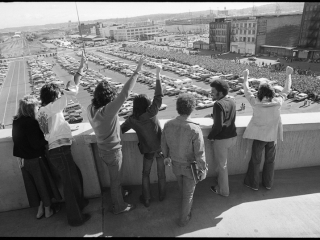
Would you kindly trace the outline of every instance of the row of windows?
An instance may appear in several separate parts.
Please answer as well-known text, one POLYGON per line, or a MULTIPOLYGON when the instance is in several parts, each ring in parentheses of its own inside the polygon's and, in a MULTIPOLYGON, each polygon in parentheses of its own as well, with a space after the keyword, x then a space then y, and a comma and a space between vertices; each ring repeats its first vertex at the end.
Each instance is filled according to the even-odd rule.
POLYGON ((214 30, 212 31, 216 34, 214 35, 226 35, 227 33, 227 31, 225 30, 214 30))
POLYGON ((233 37, 232 41, 235 42, 239 42, 237 41, 242 42, 255 42, 255 38, 253 37, 238 37, 240 38, 233 37))
MULTIPOLYGON (((309 41, 305 38, 304 38, 300 41, 300 45, 306 45, 308 42, 309 41)), ((320 46, 320 41, 318 40, 316 45, 318 45, 315 47, 319 48, 320 46)))
POLYGON ((237 34, 254 34, 257 32, 254 30, 235 30, 234 32, 237 34))
POLYGON ((239 23, 241 24, 237 23, 238 24, 234 23, 233 26, 234 27, 240 28, 239 27, 243 28, 241 27, 248 28, 246 27, 251 28, 251 27, 255 28, 256 24, 257 23, 247 23, 249 24, 245 23, 239 23))
POLYGON ((222 29, 226 29, 227 27, 227 25, 225 24, 217 24, 216 23, 215 28, 222 29))
POLYGON ((224 37, 216 37, 215 40, 217 42, 222 42, 226 43, 226 38, 224 37))
POLYGON ((155 30, 159 28, 157 27, 147 27, 149 28, 137 29, 128 29, 127 32, 129 32, 132 31, 130 32, 136 31, 140 31, 151 30, 155 30))

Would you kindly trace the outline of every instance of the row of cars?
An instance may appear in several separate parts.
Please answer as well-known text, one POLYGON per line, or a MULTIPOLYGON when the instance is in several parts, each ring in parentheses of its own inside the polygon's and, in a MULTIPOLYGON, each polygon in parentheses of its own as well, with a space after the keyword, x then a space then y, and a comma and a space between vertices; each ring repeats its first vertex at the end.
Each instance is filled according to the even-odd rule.
MULTIPOLYGON (((170 96, 175 96, 181 93, 191 93, 196 97, 197 101, 197 109, 212 107, 214 103, 211 99, 210 92, 211 94, 211 88, 205 89, 193 84, 193 80, 187 77, 182 79, 173 78, 165 75, 161 75, 162 80, 162 84, 164 94, 170 96)), ((110 58, 91 53, 91 56, 94 56, 101 65, 105 64, 106 68, 122 72, 122 70, 127 68, 131 66, 121 61, 112 62, 110 67, 110 58), (109 63, 106 63, 107 60, 109 63)), ((176 68, 181 67, 182 69, 180 76, 186 76, 182 73, 184 69, 186 67, 182 64, 170 62, 166 59, 156 59, 148 57, 146 60, 145 65, 154 68, 160 63, 164 71, 170 69, 168 62, 172 64, 176 70, 176 68)), ((133 61, 138 62, 141 56, 137 54, 134 54, 120 51, 113 48, 111 49, 105 48, 103 49, 99 49, 98 51, 108 54, 127 59, 133 61)), ((150 89, 155 87, 156 77, 154 73, 149 71, 141 71, 137 80, 139 82, 148 85, 150 89)), ((197 65, 194 69, 199 70, 204 70, 197 65)), ((205 72, 203 71, 202 74, 207 74, 208 77, 209 71, 205 72)), ((136 66, 134 64, 132 68, 133 70, 136 66)), ((228 97, 233 98, 232 95, 228 97)))
POLYGON ((0 66, 0 89, 2 88, 3 82, 4 82, 8 72, 9 68, 9 63, 7 62, 5 63, 1 63, 0 66))
MULTIPOLYGON (((88 68, 85 75, 81 78, 81 86, 90 93, 91 97, 97 85, 97 84, 103 81, 106 81, 120 92, 124 84, 114 81, 113 82, 111 78, 105 76, 99 72, 93 69, 88 68)), ((128 117, 132 114, 133 104, 133 100, 136 95, 139 95, 136 93, 130 93, 129 97, 127 99, 121 107, 118 115, 126 119, 128 117)), ((63 59, 71 64, 76 61, 74 58, 66 55, 62 56, 60 56, 62 60, 63 59)), ((95 57, 92 57, 92 54, 88 53, 87 52, 87 56, 88 60, 93 61, 97 64, 98 62, 95 57)), ((81 57, 81 52, 77 52, 77 56, 81 57)), ((166 105, 162 106, 161 110, 165 109, 166 105)))
MULTIPOLYGON (((33 89, 32 94, 36 96, 40 102, 40 91, 43 85, 47 83, 55 83, 61 87, 64 87, 64 82, 60 80, 56 77, 56 74, 52 71, 53 65, 48 63, 40 58, 34 58, 27 61, 27 62, 30 67, 30 80, 33 89)), ((79 103, 74 103, 73 101, 69 101, 67 107, 64 109, 63 113, 66 121, 71 124, 75 123, 82 122, 83 119, 80 114, 82 113, 81 106, 79 103)))

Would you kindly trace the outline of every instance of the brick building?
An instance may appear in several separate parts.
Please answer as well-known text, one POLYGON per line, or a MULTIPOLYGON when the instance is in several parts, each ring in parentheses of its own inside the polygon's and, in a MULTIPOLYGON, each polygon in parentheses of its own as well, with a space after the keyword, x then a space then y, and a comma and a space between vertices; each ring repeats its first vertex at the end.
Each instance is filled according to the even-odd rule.
POLYGON ((231 21, 224 18, 218 18, 214 20, 216 21, 210 23, 209 26, 209 44, 211 49, 222 52, 226 52, 230 51, 230 43, 231 25, 231 21))

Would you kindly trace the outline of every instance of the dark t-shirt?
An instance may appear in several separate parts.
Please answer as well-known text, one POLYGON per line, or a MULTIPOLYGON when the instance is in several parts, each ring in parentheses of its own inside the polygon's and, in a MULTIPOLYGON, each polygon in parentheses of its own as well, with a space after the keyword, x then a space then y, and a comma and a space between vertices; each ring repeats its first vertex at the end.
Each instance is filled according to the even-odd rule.
POLYGON ((236 106, 233 100, 229 98, 225 97, 223 97, 223 98, 215 102, 214 106, 213 107, 213 117, 214 121, 211 132, 209 133, 208 138, 210 140, 214 139, 218 139, 218 140, 231 138, 237 136, 235 123, 236 115, 236 106))

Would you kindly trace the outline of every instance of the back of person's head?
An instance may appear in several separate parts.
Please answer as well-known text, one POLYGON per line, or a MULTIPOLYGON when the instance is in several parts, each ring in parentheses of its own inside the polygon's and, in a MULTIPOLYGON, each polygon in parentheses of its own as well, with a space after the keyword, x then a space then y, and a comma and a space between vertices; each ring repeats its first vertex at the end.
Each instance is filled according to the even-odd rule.
POLYGON ((258 94, 257 92, 257 97, 261 102, 263 98, 266 97, 266 98, 271 100, 275 95, 275 91, 273 87, 270 83, 266 82, 259 84, 258 94))
POLYGON ((101 82, 96 86, 93 96, 95 97, 92 100, 92 105, 97 109, 108 104, 108 103, 113 101, 117 95, 117 89, 115 88, 107 82, 105 81, 101 82))
POLYGON ((138 119, 142 114, 146 112, 147 108, 151 105, 151 101, 146 94, 141 94, 137 96, 136 96, 133 101, 133 110, 132 114, 134 118, 138 119))
POLYGON ((184 93, 178 96, 176 103, 176 109, 179 115, 187 115, 189 116, 195 108, 196 106, 196 100, 193 94, 184 93))
POLYGON ((14 117, 14 121, 15 120, 21 117, 30 117, 34 119, 35 119, 35 110, 38 106, 39 102, 34 95, 26 95, 21 99, 19 101, 19 107, 17 111, 17 113, 14 117))
POLYGON ((219 79, 218 80, 214 80, 210 85, 210 87, 216 88, 217 92, 221 92, 223 95, 224 96, 228 95, 229 87, 228 83, 226 81, 219 79))
POLYGON ((50 103, 55 101, 58 97, 60 92, 60 89, 58 85, 53 83, 49 83, 51 84, 46 84, 41 88, 40 95, 41 105, 44 106, 45 106, 50 103))

